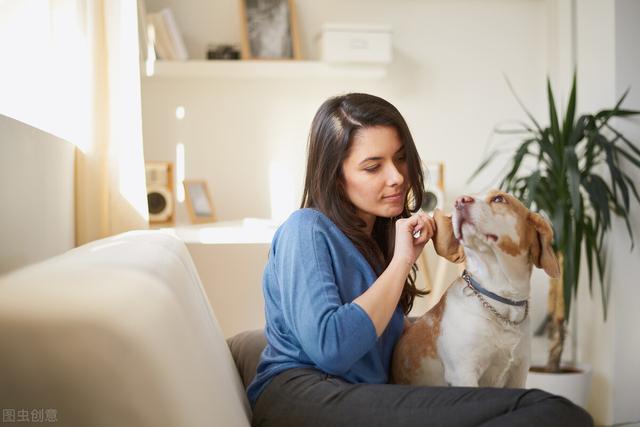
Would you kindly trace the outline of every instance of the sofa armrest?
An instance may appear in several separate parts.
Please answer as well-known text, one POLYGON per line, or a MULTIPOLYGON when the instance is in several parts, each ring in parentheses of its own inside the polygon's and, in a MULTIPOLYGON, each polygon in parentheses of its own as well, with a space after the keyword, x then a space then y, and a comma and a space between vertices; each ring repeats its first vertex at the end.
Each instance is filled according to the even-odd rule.
POLYGON ((0 364, 3 374, 0 383, 0 401, 4 408, 52 408, 57 410, 58 425, 129 426, 225 425, 234 426, 249 426, 250 408, 228 347, 206 297, 194 265, 183 242, 161 231, 131 232, 94 242, 0 278, 0 364))

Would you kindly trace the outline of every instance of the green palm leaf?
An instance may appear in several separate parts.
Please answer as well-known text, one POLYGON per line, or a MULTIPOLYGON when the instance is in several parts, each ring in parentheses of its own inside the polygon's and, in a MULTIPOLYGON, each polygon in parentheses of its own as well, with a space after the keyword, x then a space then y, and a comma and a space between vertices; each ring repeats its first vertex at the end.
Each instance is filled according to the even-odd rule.
POLYGON ((575 111, 576 97, 576 74, 574 73, 571 92, 564 123, 562 134, 570 139, 564 143, 572 145, 579 141, 576 139, 580 134, 577 126, 578 133, 573 132, 574 128, 575 111))

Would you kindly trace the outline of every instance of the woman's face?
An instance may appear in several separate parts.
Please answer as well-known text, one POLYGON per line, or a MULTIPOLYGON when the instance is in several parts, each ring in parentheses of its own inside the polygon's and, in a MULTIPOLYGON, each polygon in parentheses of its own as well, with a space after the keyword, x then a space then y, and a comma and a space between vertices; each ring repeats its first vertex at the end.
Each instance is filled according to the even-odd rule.
POLYGON ((346 192, 350 200, 358 210, 358 215, 366 222, 368 232, 371 233, 376 217, 393 217, 401 214, 404 208, 408 184, 407 164, 405 158, 404 148, 395 128, 383 126, 377 126, 360 129, 353 140, 348 157, 343 162, 342 167, 346 192))

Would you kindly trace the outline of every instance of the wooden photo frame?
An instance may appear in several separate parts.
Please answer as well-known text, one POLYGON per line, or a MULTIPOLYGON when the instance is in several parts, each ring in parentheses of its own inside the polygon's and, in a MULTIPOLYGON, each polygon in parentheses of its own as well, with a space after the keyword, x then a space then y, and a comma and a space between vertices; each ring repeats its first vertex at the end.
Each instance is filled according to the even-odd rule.
POLYGON ((183 182, 185 193, 185 199, 190 219, 192 223, 202 223, 215 222, 216 220, 215 212, 211 197, 205 180, 184 180, 183 182))
POLYGON ((298 34, 294 0, 240 0, 242 27, 242 59, 300 59, 300 44, 298 34))

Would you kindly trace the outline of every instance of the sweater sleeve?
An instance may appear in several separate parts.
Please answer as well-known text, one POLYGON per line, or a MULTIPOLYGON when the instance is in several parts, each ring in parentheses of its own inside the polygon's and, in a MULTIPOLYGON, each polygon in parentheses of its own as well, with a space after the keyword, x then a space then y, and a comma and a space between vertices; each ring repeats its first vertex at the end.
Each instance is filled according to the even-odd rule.
POLYGON ((318 224, 318 216, 304 221, 294 222, 282 235, 275 255, 275 271, 281 291, 283 316, 307 356, 321 369, 329 374, 339 375, 348 371, 352 365, 374 347, 377 338, 374 325, 365 311, 357 304, 350 302, 343 303, 339 294, 331 258, 330 243, 322 229, 318 224))

